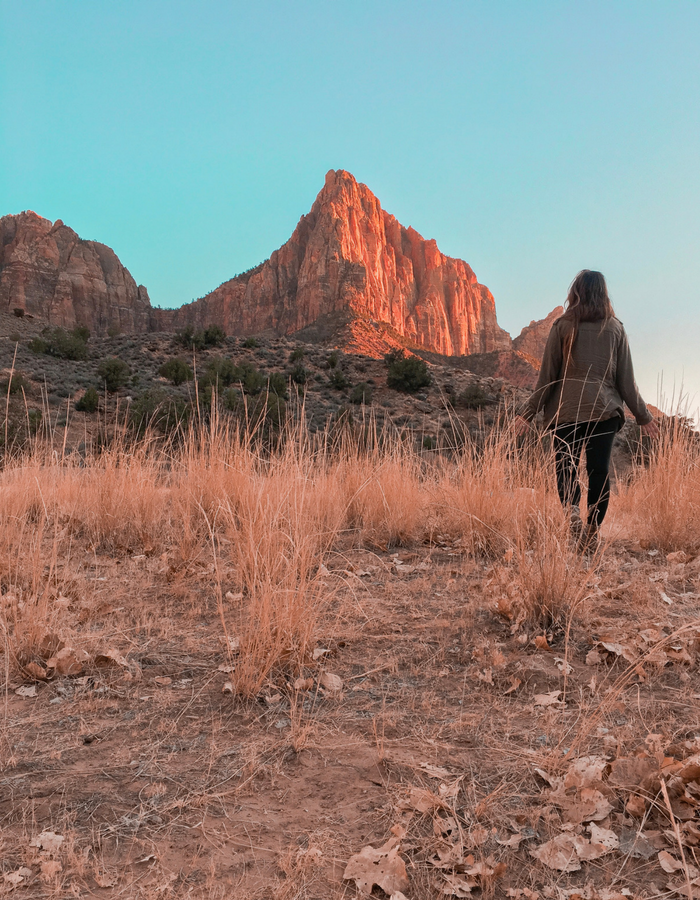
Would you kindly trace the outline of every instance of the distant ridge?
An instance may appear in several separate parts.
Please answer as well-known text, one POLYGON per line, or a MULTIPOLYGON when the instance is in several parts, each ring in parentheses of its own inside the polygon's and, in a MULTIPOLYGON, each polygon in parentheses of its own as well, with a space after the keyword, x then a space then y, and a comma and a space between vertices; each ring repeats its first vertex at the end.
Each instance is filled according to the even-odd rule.
POLYGON ((110 248, 95 241, 85 241, 58 219, 54 224, 30 211, 0 218, 0 305, 9 313, 15 308, 60 326, 86 325, 95 335, 179 330, 186 326, 200 328, 217 323, 231 336, 304 334, 304 339, 328 343, 375 357, 395 347, 454 356, 498 353, 498 370, 508 371, 513 348, 522 352, 516 361, 519 381, 530 380, 523 367, 539 357, 556 310, 540 323, 531 323, 514 342, 497 322, 494 298, 465 261, 442 255, 434 240, 426 240, 412 228, 406 228, 382 208, 376 196, 348 172, 331 170, 309 213, 302 217, 290 239, 263 263, 225 283, 197 301, 173 310, 152 308, 146 288, 138 285, 110 248))

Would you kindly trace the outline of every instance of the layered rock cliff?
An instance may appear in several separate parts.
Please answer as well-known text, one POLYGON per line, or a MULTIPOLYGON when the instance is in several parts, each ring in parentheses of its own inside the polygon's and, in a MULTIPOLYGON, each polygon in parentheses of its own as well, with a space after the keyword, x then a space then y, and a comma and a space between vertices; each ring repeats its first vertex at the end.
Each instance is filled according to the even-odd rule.
POLYGON ((494 298, 464 261, 442 255, 434 240, 425 240, 413 229, 404 227, 383 209, 374 194, 345 170, 328 172, 326 181, 310 212, 301 219, 291 238, 253 273, 230 280, 198 301, 175 310, 156 310, 156 320, 162 330, 217 323, 229 334, 245 335, 266 332, 277 335, 292 334, 320 320, 347 320, 348 314, 385 325, 414 345, 452 356, 510 348, 510 336, 497 325, 494 298))
POLYGON ((513 340, 513 348, 538 360, 542 360, 546 343, 553 324, 564 312, 564 306, 558 306, 543 319, 531 321, 529 325, 523 328, 519 336, 513 340))
POLYGON ((145 287, 139 286, 109 247, 95 241, 83 240, 60 220, 53 223, 28 210, 18 215, 7 215, 0 219, 0 307, 8 311, 18 309, 46 320, 51 324, 67 327, 86 325, 94 334, 105 334, 112 327, 124 332, 146 331, 154 327, 153 310, 145 287))

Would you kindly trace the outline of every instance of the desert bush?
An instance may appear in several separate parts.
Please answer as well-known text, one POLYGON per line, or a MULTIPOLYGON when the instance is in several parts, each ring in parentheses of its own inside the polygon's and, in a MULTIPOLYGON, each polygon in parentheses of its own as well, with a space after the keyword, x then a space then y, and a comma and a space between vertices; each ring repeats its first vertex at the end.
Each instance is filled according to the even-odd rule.
POLYGON ((99 396, 97 390, 93 387, 89 387, 85 392, 81 398, 77 401, 75 406, 76 410, 89 413, 93 413, 97 411, 99 404, 99 396))
POLYGON ((170 380, 173 384, 177 386, 193 379, 193 371, 186 361, 180 358, 171 358, 161 365, 158 371, 158 374, 170 380))
POLYGON ((297 385, 302 386, 307 383, 309 374, 301 362, 297 362, 290 372, 289 375, 291 381, 297 385))
POLYGON ((328 356, 326 360, 328 367, 332 369, 338 365, 339 359, 339 353, 337 350, 333 350, 328 356))
POLYGON ((22 308, 13 308, 13 313, 15 317, 20 318, 24 317, 26 311, 22 308))
POLYGON ((331 374, 328 380, 330 386, 337 390, 343 390, 349 386, 349 382, 343 371, 338 367, 332 369, 331 374))
POLYGON ((193 327, 188 325, 183 329, 175 334, 174 339, 175 343, 189 350, 202 350, 207 348, 220 346, 225 340, 226 336, 224 331, 217 325, 211 325, 204 329, 195 330, 193 327))
POLYGON ((76 325, 72 332, 73 336, 87 344, 90 338, 90 331, 88 327, 83 325, 76 325))
POLYGON ((8 393, 11 395, 17 394, 23 392, 27 392, 30 388, 30 384, 26 378, 19 372, 15 372, 10 375, 7 380, 0 384, 0 391, 3 395, 8 393))
POLYGON ((254 349, 260 346, 259 341, 254 337, 246 337, 242 342, 242 347, 246 349, 254 349))
POLYGON ((85 332, 79 327, 73 332, 67 332, 62 328, 43 328, 41 336, 33 339, 29 345, 30 349, 37 354, 44 354, 58 358, 72 360, 84 360, 88 358, 87 341, 84 337, 85 332))
POLYGON ((390 388, 408 393, 414 393, 431 384, 432 379, 425 361, 413 356, 407 357, 402 353, 394 353, 386 356, 388 366, 387 383, 390 388))
POLYGON ((468 385, 462 392, 457 395, 457 405, 469 409, 478 409, 490 402, 490 399, 477 382, 468 385))
POLYGON ((167 436, 186 425, 189 420, 191 412, 191 407, 183 398, 158 388, 154 388, 143 393, 133 401, 130 407, 129 414, 130 423, 139 435, 143 435, 147 430, 154 430, 162 435, 167 436))
POLYGON ((295 347, 291 352, 289 358, 289 363, 295 363, 300 361, 304 359, 306 352, 304 348, 300 347, 295 347))
POLYGON ((288 400, 288 389, 287 380, 283 374, 275 372, 269 375, 267 382, 267 390, 272 393, 285 400, 288 400))
POLYGON ((131 370, 128 364, 115 356, 104 360, 100 363, 96 372, 109 393, 114 393, 127 384, 131 374, 131 370))
POLYGON ((366 382, 362 382, 354 386, 349 395, 349 401, 355 405, 364 404, 369 405, 372 400, 372 387, 366 382))

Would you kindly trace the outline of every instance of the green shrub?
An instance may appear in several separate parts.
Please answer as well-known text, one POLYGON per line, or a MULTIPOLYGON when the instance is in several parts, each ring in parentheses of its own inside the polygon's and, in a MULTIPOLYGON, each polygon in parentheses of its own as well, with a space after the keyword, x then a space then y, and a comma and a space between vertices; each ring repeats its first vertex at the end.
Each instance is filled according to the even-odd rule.
POLYGON ((13 308, 13 313, 15 317, 20 318, 24 317, 26 311, 22 308, 13 308))
POLYGON ((268 377, 267 388, 268 392, 276 395, 285 400, 288 398, 288 393, 287 380, 283 374, 278 372, 274 372, 268 377))
POLYGON ((364 381, 355 386, 350 393, 349 398, 350 402, 354 404, 370 404, 372 399, 372 387, 364 381))
POLYGON ((93 387, 89 387, 75 405, 76 410, 89 413, 93 413, 97 411, 99 403, 99 396, 97 390, 93 387))
POLYGON ((193 379, 193 371, 185 360, 178 358, 171 358, 161 365, 158 371, 158 374, 168 379, 175 385, 180 385, 193 379))
POLYGON ((289 361, 292 363, 299 362, 304 358, 306 354, 304 348, 298 347, 290 352, 289 361))
POLYGON ((113 393, 117 391, 128 383, 131 373, 129 365, 119 358, 114 357, 101 361, 96 372, 104 384, 108 392, 113 393))
POLYGON ((111 323, 108 328, 107 333, 110 338, 114 338, 118 336, 121 332, 120 326, 116 323, 111 323))
POLYGON ((174 342, 189 350, 200 350, 204 349, 204 335, 203 331, 195 331, 192 326, 187 326, 175 334, 174 342))
POLYGON ((437 445, 436 440, 432 437, 428 435, 424 435, 422 439, 422 446, 424 450, 434 450, 437 445))
POLYGON ((265 384, 265 378, 252 363, 245 361, 238 366, 230 359, 219 357, 215 357, 208 362, 206 370, 199 382, 200 388, 203 392, 212 387, 219 389, 226 388, 234 384, 241 384, 246 394, 259 394, 265 384))
POLYGON ((158 388, 154 388, 143 393, 132 403, 129 413, 132 427, 140 434, 150 428, 166 436, 172 434, 177 428, 186 424, 192 411, 190 405, 180 397, 158 388))
POLYGON ((66 332, 63 328, 50 329, 44 328, 41 337, 34 338, 29 345, 30 349, 35 353, 48 355, 58 358, 73 360, 84 360, 88 358, 87 340, 83 338, 84 330, 78 328, 79 334, 66 332))
POLYGON ((77 338, 87 344, 89 340, 90 336, 90 331, 86 326, 82 325, 77 325, 72 332, 73 336, 77 338))
POLYGON ((0 391, 3 395, 7 395, 8 391, 10 395, 14 395, 23 391, 27 392, 30 387, 29 383, 20 372, 14 372, 8 379, 0 385, 0 391))
POLYGON ((328 356, 326 361, 329 368, 333 369, 338 365, 339 359, 339 354, 337 350, 333 350, 328 356))
POLYGON ((483 407, 491 400, 478 383, 472 383, 467 386, 464 391, 457 396, 457 401, 458 405, 468 409, 477 409, 483 407))
POLYGON ((349 386, 349 381, 341 369, 337 367, 332 369, 329 379, 329 385, 336 390, 343 390, 349 386))
POLYGON ((13 343, 18 343, 22 338, 21 334, 18 332, 11 332, 8 336, 9 340, 13 343))
POLYGON ((259 341, 254 337, 246 337, 242 343, 242 347, 246 349, 252 349, 256 348, 260 346, 259 341))
POLYGON ((243 402, 241 394, 237 388, 231 387, 224 393, 223 400, 224 408, 231 412, 239 412, 243 407, 243 402))
POLYGON ((224 343, 226 335, 223 329, 217 325, 210 325, 204 330, 203 339, 206 347, 217 347, 224 343))
POLYGON ((251 363, 243 362, 238 368, 238 376, 237 381, 242 384, 244 391, 248 394, 255 395, 261 392, 265 384, 265 376, 254 367, 251 363))
POLYGON ((188 325, 182 330, 176 333, 174 341, 187 349, 202 350, 208 347, 214 347, 219 346, 224 342, 226 335, 222 328, 217 325, 211 325, 203 330, 195 330, 192 326, 188 325))
POLYGON ((290 377, 293 382, 298 385, 305 385, 308 379, 308 373, 301 362, 297 362, 290 372, 290 377))
POLYGON ((431 384, 432 379, 425 361, 415 356, 407 357, 401 350, 400 355, 397 353, 389 354, 387 383, 390 388, 408 393, 414 393, 431 384))

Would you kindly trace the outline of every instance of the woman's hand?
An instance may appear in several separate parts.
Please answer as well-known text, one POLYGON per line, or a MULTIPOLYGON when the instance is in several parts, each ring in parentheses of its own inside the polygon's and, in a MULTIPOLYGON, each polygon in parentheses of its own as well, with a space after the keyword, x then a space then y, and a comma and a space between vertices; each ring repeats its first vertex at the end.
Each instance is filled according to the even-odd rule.
POLYGON ((520 437, 529 431, 531 427, 530 422, 525 419, 521 416, 517 416, 515 420, 515 426, 516 436, 520 437))
POLYGON ((652 438, 658 438, 660 434, 659 428, 655 420, 653 420, 641 426, 640 427, 641 432, 646 435, 652 438))

